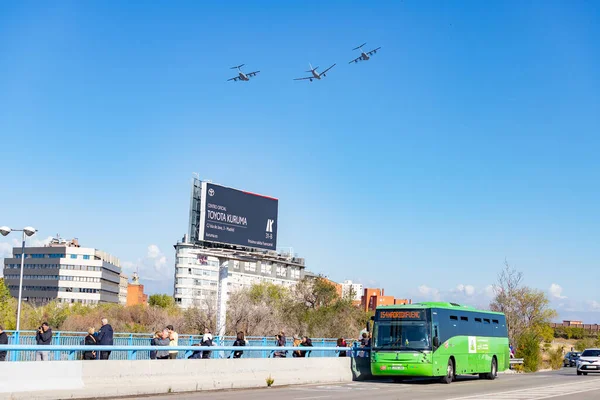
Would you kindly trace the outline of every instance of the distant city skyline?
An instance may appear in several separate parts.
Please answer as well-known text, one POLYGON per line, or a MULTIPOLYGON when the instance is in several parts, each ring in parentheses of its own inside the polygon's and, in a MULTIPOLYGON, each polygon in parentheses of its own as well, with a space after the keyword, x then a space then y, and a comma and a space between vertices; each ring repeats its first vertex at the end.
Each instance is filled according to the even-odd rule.
MULTIPOLYGON (((598 158, 600 93, 600 4, 593 2, 475 2, 451 4, 434 1, 385 2, 378 4, 319 3, 318 11, 302 2, 274 2, 211 4, 193 2, 109 5, 97 2, 67 2, 49 7, 26 1, 5 5, 0 16, 0 51, 5 61, 0 66, 0 120, 4 195, 0 200, 0 223, 17 229, 31 224, 40 231, 27 244, 40 244, 57 233, 118 256, 128 274, 138 269, 147 293, 173 293, 174 246, 187 230, 191 174, 230 186, 279 198, 278 248, 291 247, 305 259, 307 268, 340 283, 348 278, 367 287, 384 287, 387 295, 418 300, 448 299, 480 306, 489 303, 490 289, 505 260, 524 273, 524 284, 545 291, 562 318, 600 322, 600 300, 593 277, 598 266, 600 227, 600 162, 598 158), (338 63, 321 82, 293 82, 310 63, 324 67, 338 63), (262 72, 248 82, 225 82, 232 76, 229 67, 243 63, 262 72), (369 62, 347 64, 358 55, 352 49, 364 42, 382 48, 369 62)), ((0 258, 6 257, 19 242, 18 235, 0 238, 0 258)))

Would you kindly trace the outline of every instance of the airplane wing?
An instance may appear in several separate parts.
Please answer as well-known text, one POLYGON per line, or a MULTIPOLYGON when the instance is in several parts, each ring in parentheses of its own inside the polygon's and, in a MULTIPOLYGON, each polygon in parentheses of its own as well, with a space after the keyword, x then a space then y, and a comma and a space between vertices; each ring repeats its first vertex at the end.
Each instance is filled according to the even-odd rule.
POLYGON ((348 63, 353 63, 353 62, 355 63, 359 61, 362 61, 362 55, 353 60, 348 63))
POLYGON ((323 75, 328 71, 333 68, 336 64, 334 62, 334 64, 319 74, 319 75, 323 75))
POLYGON ((300 80, 315 79, 312 75, 311 77, 297 78, 293 79, 296 80, 300 80))
POLYGON ((372 50, 367 53, 369 56, 376 53, 377 51, 381 49, 381 47, 379 47, 377 48, 372 50))
POLYGON ((255 72, 251 72, 245 75, 249 76, 247 77, 253 77, 257 75, 255 74, 257 74, 261 71, 253 71, 255 72))
POLYGON ((240 78, 239 77, 235 77, 227 80, 228 81, 233 81, 231 80, 236 81, 240 78))

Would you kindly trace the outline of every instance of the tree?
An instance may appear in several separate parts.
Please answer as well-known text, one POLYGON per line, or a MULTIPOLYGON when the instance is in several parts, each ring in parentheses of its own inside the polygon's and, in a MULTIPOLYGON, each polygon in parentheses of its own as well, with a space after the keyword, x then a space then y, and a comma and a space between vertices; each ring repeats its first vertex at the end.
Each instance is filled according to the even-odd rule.
POLYGON ((12 297, 8 288, 5 283, 4 278, 0 278, 0 303, 4 303, 11 299, 12 297))
POLYGON ((491 310, 504 313, 506 317, 509 337, 513 342, 518 342, 522 335, 526 333, 534 335, 537 340, 548 337, 548 332, 544 330, 552 318, 556 318, 557 314, 555 310, 549 308, 549 300, 544 292, 521 285, 523 275, 521 272, 514 270, 505 260, 505 267, 498 276, 497 283, 494 285, 495 297, 490 305, 491 310))
POLYGON ((173 297, 166 294, 154 294, 149 297, 149 305, 165 309, 172 308, 174 305, 174 299, 173 297))

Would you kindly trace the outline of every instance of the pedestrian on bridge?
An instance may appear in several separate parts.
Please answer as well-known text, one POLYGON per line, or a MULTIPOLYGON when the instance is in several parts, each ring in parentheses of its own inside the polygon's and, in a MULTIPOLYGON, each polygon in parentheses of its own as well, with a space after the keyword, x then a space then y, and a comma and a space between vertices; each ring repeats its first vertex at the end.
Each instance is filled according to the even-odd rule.
MULTIPOLYGON (((95 330, 92 326, 88 330, 88 334, 84 339, 84 345, 89 345, 93 346, 97 344, 96 338, 94 336, 95 330)), ((83 359, 86 360, 95 360, 97 355, 95 351, 85 351, 83 354, 83 359)))
MULTIPOLYGON (((0 345, 8 345, 8 337, 2 326, 0 324, 0 345)), ((2 362, 6 360, 7 352, 5 351, 0 351, 0 362, 2 362)))
MULTIPOLYGON (((112 346, 114 342, 113 339, 113 330, 112 326, 108 322, 108 318, 104 318, 100 321, 102 322, 102 326, 98 332, 96 339, 99 345, 108 346, 112 346)), ((111 351, 103 351, 99 353, 99 359, 104 360, 108 360, 110 355, 111 351)))
MULTIPOLYGON (((310 338, 306 336, 305 335, 302 339, 302 342, 300 343, 300 347, 314 347, 310 338)), ((304 351, 300 351, 300 357, 306 357, 310 355, 310 351, 302 350, 304 351)))
MULTIPOLYGON (((246 341, 244 335, 245 334, 241 331, 237 333, 237 336, 235 341, 232 346, 246 346, 246 341)), ((233 358, 239 358, 243 355, 243 351, 234 351, 233 354, 233 358)))
MULTIPOLYGON (((169 334, 169 346, 178 346, 178 333, 174 330, 173 325, 168 325, 166 328, 169 334)), ((172 359, 176 359, 178 354, 178 351, 169 351, 169 358, 172 359)))
MULTIPOLYGON (((339 347, 347 347, 347 343, 345 339, 343 338, 338 338, 337 341, 336 346, 339 347)), ((347 356, 347 352, 345 351, 340 351, 339 353, 339 357, 345 357, 347 356)))
MULTIPOLYGON (((51 345, 52 341, 52 331, 49 326, 47 322, 44 322, 38 329, 36 336, 36 341, 37 345, 42 346, 47 346, 51 345)), ((36 361, 49 361, 49 351, 36 351, 36 361)))
MULTIPOLYGON (((285 347, 286 343, 286 339, 283 330, 281 333, 276 335, 275 337, 276 341, 276 346, 279 347, 285 347)), ((285 358, 286 356, 287 351, 274 351, 273 353, 273 357, 276 358, 285 358)))
MULTIPOLYGON (((205 328, 205 332, 203 336, 201 346, 205 346, 208 347, 213 346, 213 337, 211 331, 207 328, 205 328)), ((208 351, 203 351, 202 356, 203 359, 209 359, 212 352, 208 351)))
MULTIPOLYGON (((169 335, 169 331, 165 328, 163 331, 158 333, 159 335, 156 342, 158 346, 161 346, 168 347, 170 342, 169 335)), ((156 359, 169 359, 170 355, 168 350, 158 350, 156 353, 156 359)))

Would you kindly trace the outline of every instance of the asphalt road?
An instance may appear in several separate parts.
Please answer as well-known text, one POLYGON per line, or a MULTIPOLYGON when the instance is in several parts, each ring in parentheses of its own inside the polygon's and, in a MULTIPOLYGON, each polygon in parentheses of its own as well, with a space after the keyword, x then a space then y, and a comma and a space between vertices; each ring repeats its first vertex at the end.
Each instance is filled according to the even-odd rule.
POLYGON ((534 374, 503 374, 493 381, 484 380, 468 377, 461 377, 450 385, 446 385, 431 381, 421 380, 399 383, 383 381, 358 382, 343 384, 313 385, 286 387, 277 387, 276 382, 272 388, 243 390, 185 393, 176 393, 162 396, 140 397, 135 399, 170 400, 229 400, 233 399, 260 400, 288 399, 293 400, 334 400, 338 399, 351 400, 387 399, 434 400, 539 400, 544 399, 563 400, 577 398, 600 399, 600 374, 576 377, 575 368, 566 368, 560 371, 546 372, 534 374))

